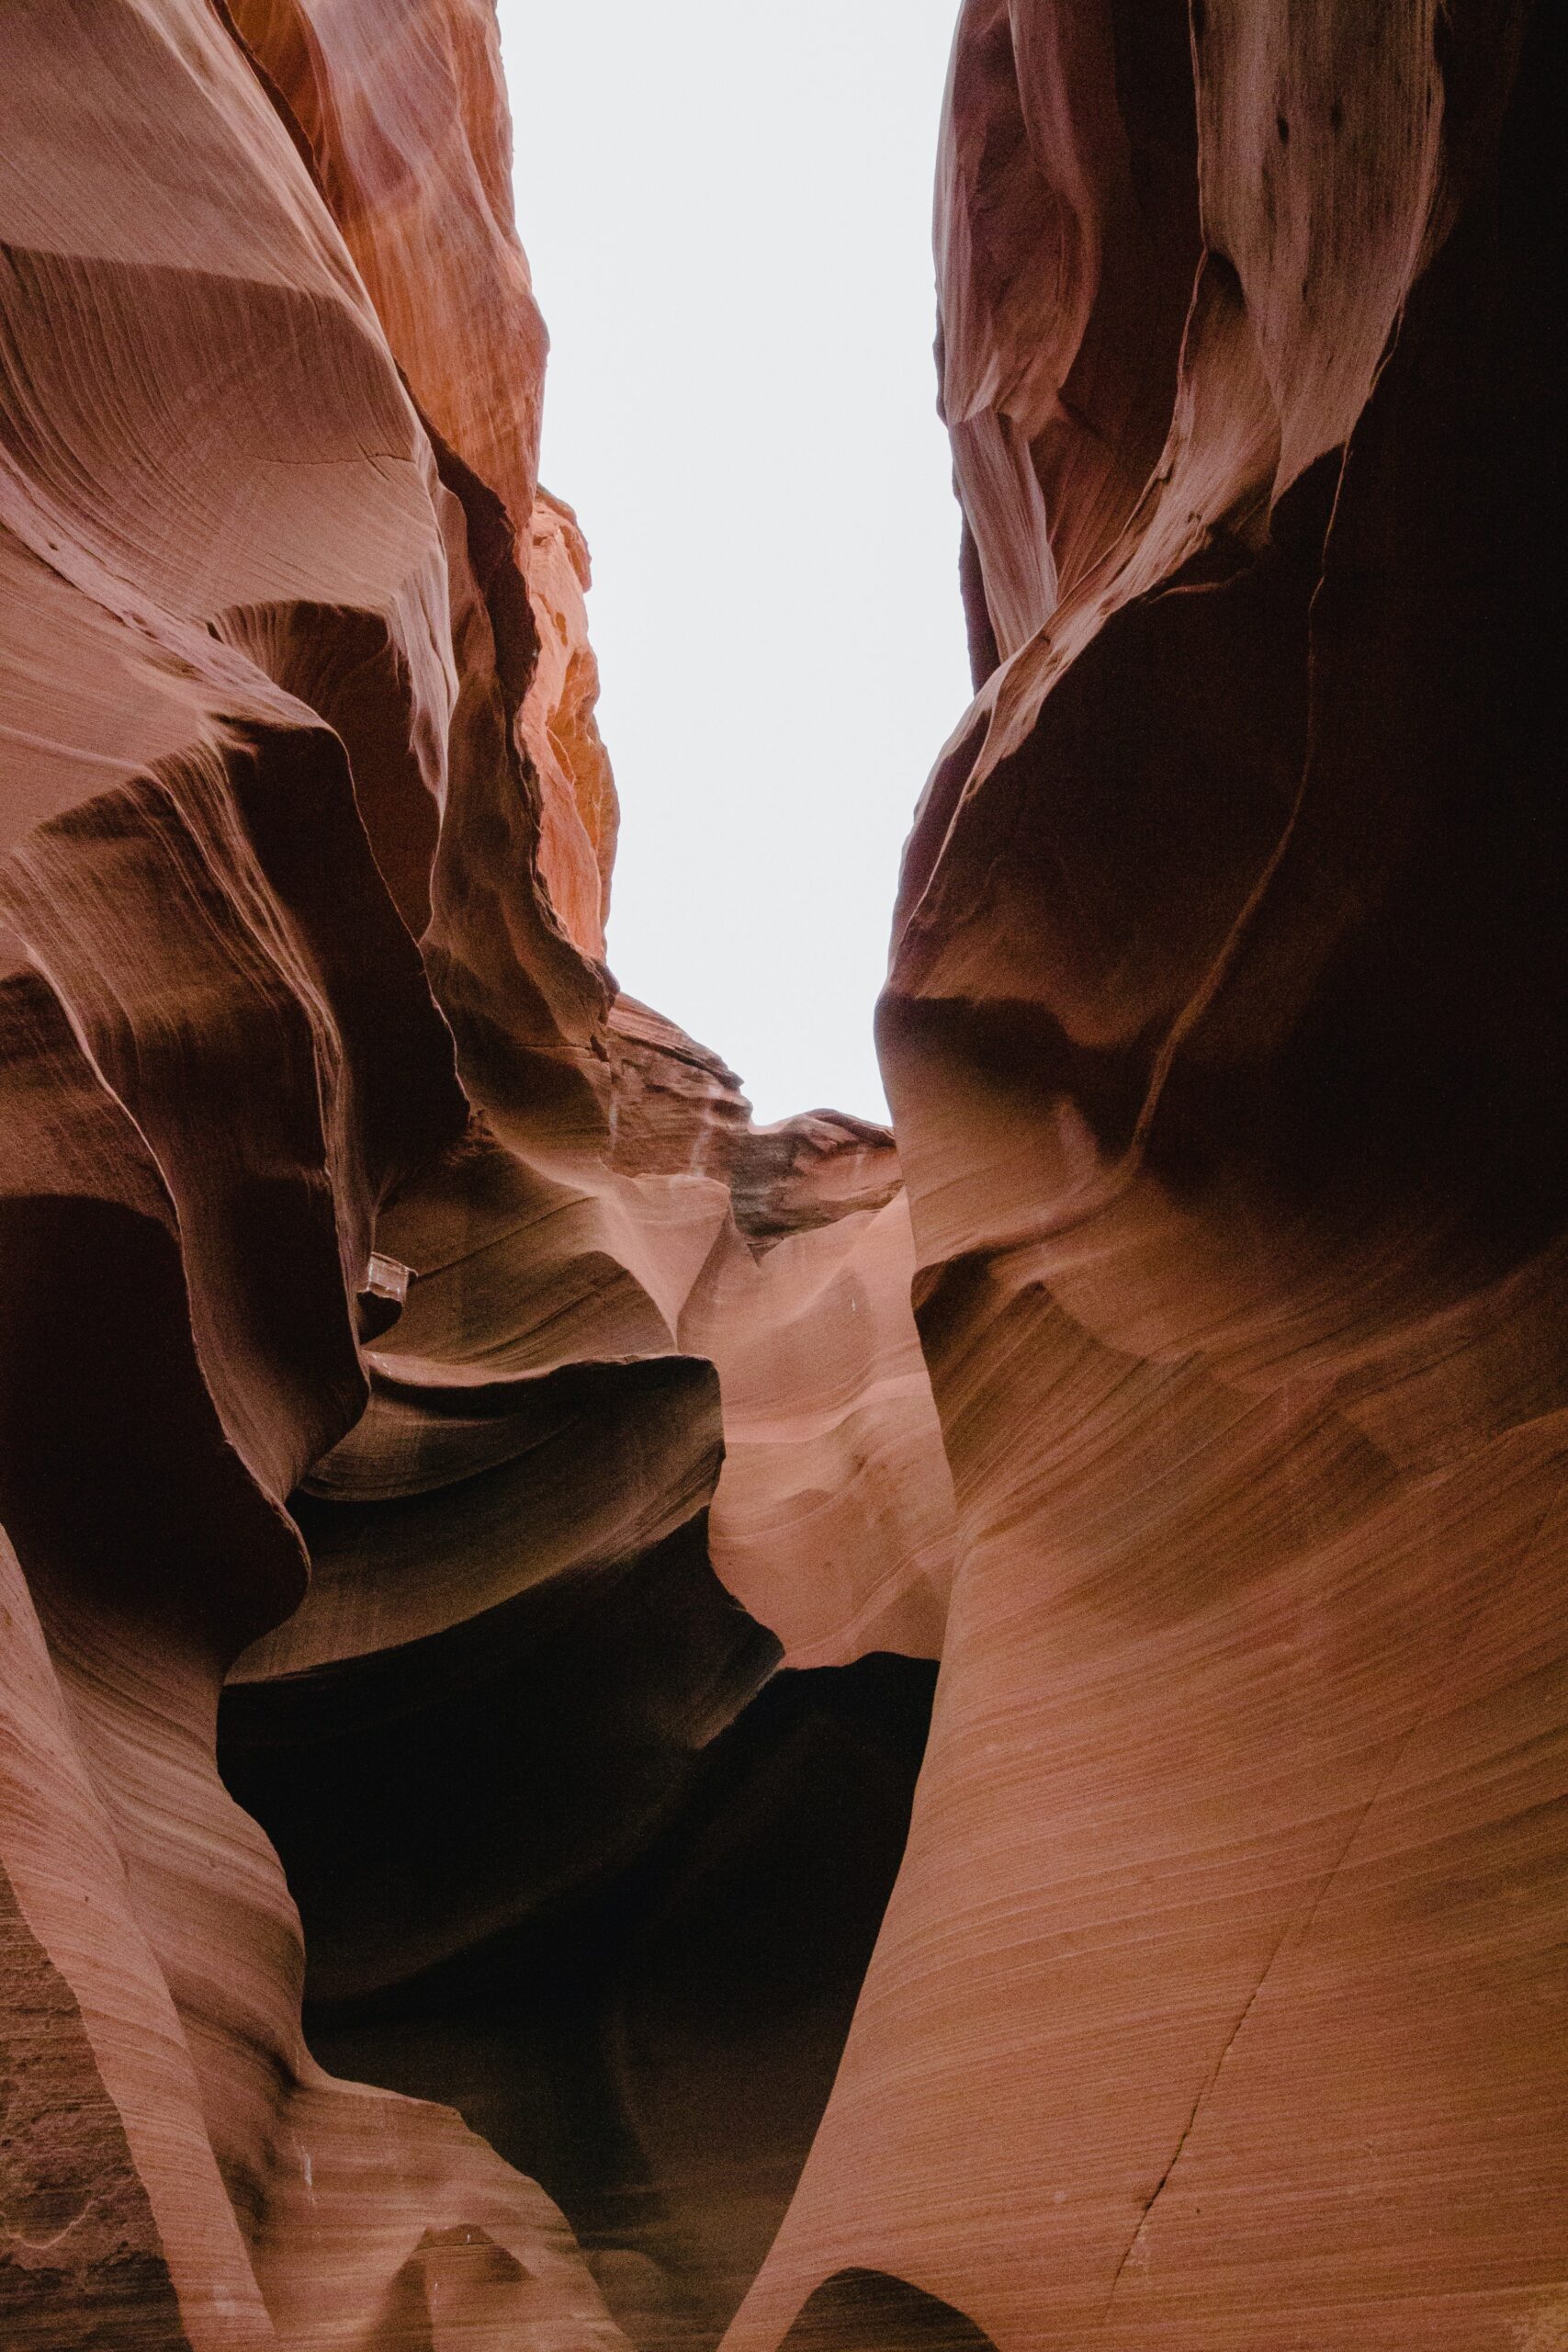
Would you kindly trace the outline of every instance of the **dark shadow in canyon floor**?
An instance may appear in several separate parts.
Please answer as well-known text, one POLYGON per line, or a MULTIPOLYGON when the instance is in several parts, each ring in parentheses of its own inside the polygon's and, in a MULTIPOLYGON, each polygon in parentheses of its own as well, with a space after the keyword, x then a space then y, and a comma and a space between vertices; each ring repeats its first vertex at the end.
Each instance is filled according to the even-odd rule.
POLYGON ((780 2352, 996 2352, 991 2339, 969 2318, 944 2301, 886 2272, 853 2267, 834 2274, 808 2298, 785 2337, 780 2352))
MULTIPOLYGON (((658 1833, 631 1860, 562 1900, 533 1899, 527 1917, 411 1981, 355 1998, 307 2004, 307 2036, 331 2072, 453 2105, 506 2159, 543 2182, 577 2230, 617 2318, 640 2346, 714 2344, 750 2284, 784 2215, 825 2105, 901 1853, 928 1725, 935 1666, 880 1654, 849 1668, 777 1674, 700 1757, 658 1833)), ((326 1755, 312 1807, 300 1750, 267 1749, 255 1716, 226 1697, 223 1766, 231 1789, 274 1836, 302 1904, 308 1951, 312 1939, 310 1818, 341 1854, 326 1755)), ((451 1803, 438 1765, 429 1778, 433 1805, 451 1803)), ((528 1746, 526 1694, 518 1693, 519 1736, 528 1746)))

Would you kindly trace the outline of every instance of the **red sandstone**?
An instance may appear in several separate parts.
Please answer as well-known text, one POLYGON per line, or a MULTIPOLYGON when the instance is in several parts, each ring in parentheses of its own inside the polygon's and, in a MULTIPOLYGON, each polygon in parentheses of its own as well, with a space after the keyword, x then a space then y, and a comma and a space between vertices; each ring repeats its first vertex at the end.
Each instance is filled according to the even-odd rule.
MULTIPOLYGON (((1168 6, 965 0, 938 164, 941 393, 953 444, 976 694, 914 811, 878 1027, 894 1132, 819 1110, 759 1131, 727 1066, 620 989, 603 959, 615 824, 575 518, 536 481, 546 342, 511 213, 507 112, 487 0, 12 0, 0 28, 0 2336, 18 2352, 463 2352, 710 2341, 740 2352, 1544 2352, 1568 2342, 1564 1796, 1564 826, 1550 707, 1562 415, 1551 310, 1560 39, 1543 6, 1168 6), (706 2263, 705 2303, 628 2236, 582 2251, 553 2199, 441 2106, 333 2079, 305 2046, 305 1911, 314 2001, 374 2020, 597 1889, 658 1871, 677 1948, 705 1914, 669 1843, 705 1757, 743 1753, 774 1693, 894 1655, 942 1661, 908 1842, 846 2037, 819 1985, 756 2024, 701 2023, 702 1982, 615 2010, 622 2120, 706 2263), (509 1709, 536 1775, 521 1790, 440 1780, 453 1724, 511 1758, 509 1709), (220 1692, 236 1774, 275 1806, 294 1877, 219 1775, 220 1692), (400 1851, 396 1804, 428 1782, 444 1834, 400 1851)), ((798 1739, 694 1851, 748 1892, 752 1974, 767 1978, 769 1837, 818 1753, 798 1739)))

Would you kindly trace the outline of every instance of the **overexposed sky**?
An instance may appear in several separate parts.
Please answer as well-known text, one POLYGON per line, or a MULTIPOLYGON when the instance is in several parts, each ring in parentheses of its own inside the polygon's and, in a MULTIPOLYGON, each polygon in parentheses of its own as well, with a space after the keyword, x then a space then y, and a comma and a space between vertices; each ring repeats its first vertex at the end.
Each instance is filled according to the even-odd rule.
POLYGON ((871 1033, 902 842, 926 775, 969 697, 948 451, 934 409, 931 198, 941 96, 958 0, 498 0, 514 124, 517 217, 551 336, 542 478, 579 511, 595 564, 589 620, 604 678, 600 714, 624 812, 608 944, 618 978, 732 1062, 763 1121, 821 1104, 884 1115, 871 1033))

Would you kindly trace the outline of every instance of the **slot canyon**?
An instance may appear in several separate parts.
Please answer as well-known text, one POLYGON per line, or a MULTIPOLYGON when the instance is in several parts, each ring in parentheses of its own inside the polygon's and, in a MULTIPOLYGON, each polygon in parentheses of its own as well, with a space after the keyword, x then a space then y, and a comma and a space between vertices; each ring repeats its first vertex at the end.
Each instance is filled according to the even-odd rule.
MULTIPOLYGON (((864 921, 891 933, 875 1032, 891 1125, 818 1105, 758 1125, 721 1037, 691 1039, 606 960, 616 819, 571 483, 538 480, 547 345, 510 175, 533 106, 592 102, 503 80, 494 0, 0 0, 0 2346, 18 2352, 1568 2352, 1568 811, 1552 685, 1564 468, 1560 153, 1568 25, 1548 0, 957 0, 934 182, 935 379, 955 488, 953 614, 975 696, 908 784, 908 841, 864 921)), ((790 671, 791 724, 812 758, 810 647, 790 671)), ((668 657, 700 666, 699 617, 670 611, 668 657)))

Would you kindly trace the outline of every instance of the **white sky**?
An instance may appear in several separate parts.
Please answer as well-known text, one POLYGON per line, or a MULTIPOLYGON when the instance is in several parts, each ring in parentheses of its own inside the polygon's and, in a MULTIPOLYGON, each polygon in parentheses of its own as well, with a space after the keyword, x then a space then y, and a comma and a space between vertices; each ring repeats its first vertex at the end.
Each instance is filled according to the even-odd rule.
POLYGON ((518 220, 552 340, 542 478, 578 509, 593 555, 591 630, 603 672, 601 719, 624 810, 608 945, 618 978, 732 1062, 764 1121, 821 1104, 884 1116, 871 1032, 902 842, 925 776, 969 697, 947 445, 935 417, 931 205, 940 102, 958 0, 498 0, 514 121, 518 220))

